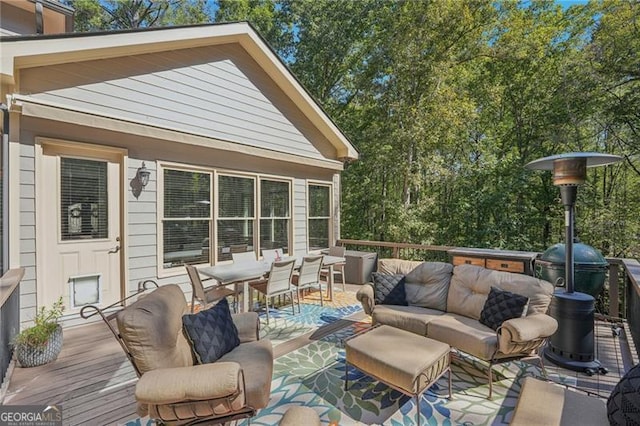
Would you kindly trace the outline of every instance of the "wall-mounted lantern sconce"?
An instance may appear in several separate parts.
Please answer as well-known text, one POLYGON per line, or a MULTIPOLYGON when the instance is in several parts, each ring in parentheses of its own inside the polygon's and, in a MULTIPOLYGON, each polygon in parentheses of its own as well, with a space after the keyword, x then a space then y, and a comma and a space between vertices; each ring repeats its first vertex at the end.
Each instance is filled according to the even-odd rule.
POLYGON ((137 170, 136 175, 130 182, 130 186, 132 190, 132 193, 136 199, 140 196, 143 188, 147 186, 150 176, 151 172, 147 169, 145 164, 143 161, 142 164, 137 170))
POLYGON ((142 165, 137 171, 136 177, 142 187, 143 188, 147 186, 151 172, 147 169, 145 164, 146 163, 142 162, 142 165))

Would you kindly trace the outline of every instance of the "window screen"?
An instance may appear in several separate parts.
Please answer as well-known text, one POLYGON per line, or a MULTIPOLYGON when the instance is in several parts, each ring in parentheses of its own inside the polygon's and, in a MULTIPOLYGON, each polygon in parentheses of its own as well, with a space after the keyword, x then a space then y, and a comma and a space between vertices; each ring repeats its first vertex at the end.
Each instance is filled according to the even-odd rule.
POLYGON ((261 194, 260 207, 260 247, 263 249, 272 249, 281 248, 287 255, 289 251, 290 233, 290 183, 284 181, 260 180, 260 187, 261 194))
POLYGON ((223 175, 218 176, 218 215, 217 226, 218 260, 231 260, 231 253, 254 251, 255 192, 255 179, 247 177, 223 175))
POLYGON ((323 185, 308 185, 308 246, 310 251, 322 249, 329 247, 330 219, 330 187, 323 185))
POLYGON ((164 169, 163 242, 163 262, 165 268, 177 267, 185 264, 209 262, 211 207, 211 175, 207 173, 181 170, 164 169))
POLYGON ((62 240, 100 239, 108 237, 108 209, 107 162, 61 157, 60 180, 61 184, 60 193, 60 199, 61 236, 62 240))

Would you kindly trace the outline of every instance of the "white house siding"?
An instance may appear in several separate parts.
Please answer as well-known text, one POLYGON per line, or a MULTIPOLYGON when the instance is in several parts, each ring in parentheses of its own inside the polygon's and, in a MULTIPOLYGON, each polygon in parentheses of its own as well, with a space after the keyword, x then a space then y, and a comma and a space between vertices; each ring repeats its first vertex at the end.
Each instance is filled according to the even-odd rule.
POLYGON ((333 223, 333 239, 336 240, 340 239, 341 232, 340 228, 341 196, 341 185, 340 174, 337 173, 333 175, 333 208, 332 217, 334 218, 333 223))
POLYGON ((133 56, 32 68, 21 71, 20 92, 42 101, 127 120, 165 127, 199 135, 317 159, 336 157, 335 149, 309 121, 271 79, 239 45, 231 44, 133 56))
MULTIPOLYGON (((33 145, 27 145, 21 144, 20 151, 19 175, 20 179, 19 191, 20 207, 20 221, 19 225, 20 245, 20 262, 26 273, 20 285, 20 314, 21 322, 29 322, 34 318, 37 306, 36 287, 36 261, 35 216, 35 151, 33 145)), ((9 167, 15 167, 12 163, 9 167)), ((16 224, 9 224, 15 227, 16 224)))
POLYGON ((293 187, 293 208, 294 218, 293 216, 294 226, 293 235, 295 243, 294 250, 295 253, 306 253, 308 249, 307 246, 307 189, 306 185, 307 183, 305 179, 295 179, 293 187))

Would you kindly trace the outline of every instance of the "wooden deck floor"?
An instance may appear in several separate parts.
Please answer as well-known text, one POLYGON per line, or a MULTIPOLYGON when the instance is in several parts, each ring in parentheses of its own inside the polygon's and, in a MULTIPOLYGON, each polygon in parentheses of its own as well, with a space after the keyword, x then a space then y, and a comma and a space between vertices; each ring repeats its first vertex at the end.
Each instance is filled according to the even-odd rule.
POLYGON ((122 349, 104 324, 100 322, 64 330, 64 345, 58 359, 52 363, 42 366, 30 368, 14 368, 3 403, 11 405, 42 404, 63 406, 64 425, 95 425, 124 423, 128 419, 136 417, 135 413, 136 405, 134 396, 136 376, 122 349))
MULTIPOLYGON (((120 424, 137 417, 134 393, 136 377, 132 367, 118 344, 102 322, 65 329, 63 350, 56 361, 47 365, 31 368, 14 368, 3 403, 8 405, 37 404, 63 404, 64 425, 109 425, 120 424)), ((560 369, 548 361, 544 362, 548 371, 576 377, 577 385, 606 397, 619 379, 637 361, 637 356, 630 356, 624 333, 620 336, 615 336, 609 323, 598 322, 596 329, 597 357, 610 372, 605 375, 597 375, 590 377, 584 374, 560 369)), ((279 356, 307 343, 311 337, 317 340, 318 332, 311 336, 302 336, 295 342, 287 342, 275 348, 275 355, 279 356)), ((322 334, 331 333, 342 326, 339 321, 327 328, 322 334)))

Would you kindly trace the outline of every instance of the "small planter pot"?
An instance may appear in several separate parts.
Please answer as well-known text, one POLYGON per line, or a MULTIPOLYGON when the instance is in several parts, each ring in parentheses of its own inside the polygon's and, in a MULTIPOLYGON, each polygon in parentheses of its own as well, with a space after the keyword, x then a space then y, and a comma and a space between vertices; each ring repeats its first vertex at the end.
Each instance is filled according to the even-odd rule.
POLYGON ((51 335, 44 347, 39 348, 21 344, 17 344, 15 348, 16 357, 22 367, 33 367, 45 364, 54 361, 58 356, 62 348, 63 342, 63 332, 62 328, 59 324, 51 335))

